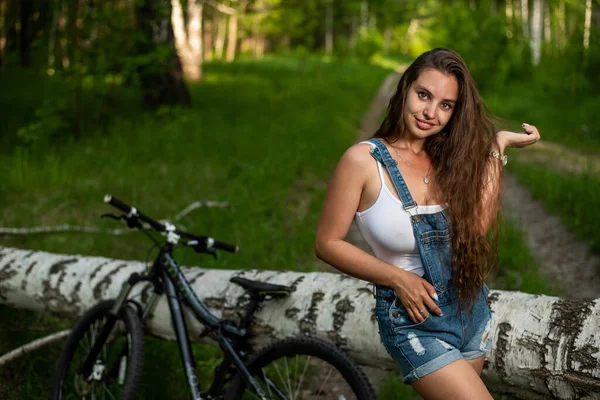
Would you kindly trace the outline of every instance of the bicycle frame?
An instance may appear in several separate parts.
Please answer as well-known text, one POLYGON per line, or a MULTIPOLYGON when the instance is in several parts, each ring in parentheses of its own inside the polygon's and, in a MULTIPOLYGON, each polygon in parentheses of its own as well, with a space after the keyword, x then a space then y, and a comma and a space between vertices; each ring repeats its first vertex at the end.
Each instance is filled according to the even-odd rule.
POLYGON ((155 290, 142 313, 142 322, 144 323, 162 292, 166 293, 173 326, 189 388, 194 400, 202 400, 202 394, 198 378, 196 374, 196 365, 193 356, 186 323, 184 318, 182 303, 191 309, 197 320, 215 332, 217 340, 225 355, 224 360, 216 370, 213 383, 207 393, 208 396, 215 396, 225 381, 226 374, 233 363, 253 388, 260 398, 266 398, 264 392, 249 372, 233 346, 231 337, 243 338, 246 334, 244 327, 239 328, 231 324, 225 323, 210 312, 196 295, 172 256, 173 244, 167 242, 162 248, 152 267, 152 272, 149 277, 133 274, 123 286, 105 324, 87 358, 79 371, 85 376, 90 376, 94 361, 100 352, 103 344, 110 334, 117 320, 117 316, 121 308, 125 304, 133 286, 140 281, 152 281, 155 290))

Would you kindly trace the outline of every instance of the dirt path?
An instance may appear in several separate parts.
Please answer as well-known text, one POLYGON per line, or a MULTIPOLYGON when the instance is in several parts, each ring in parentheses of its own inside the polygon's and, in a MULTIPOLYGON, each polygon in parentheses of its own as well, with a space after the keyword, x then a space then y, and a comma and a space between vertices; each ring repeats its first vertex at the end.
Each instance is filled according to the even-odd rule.
POLYGON ((558 217, 546 214, 542 205, 531 197, 530 193, 517 182, 516 178, 506 174, 504 183, 503 208, 506 215, 516 220, 523 231, 529 249, 539 262, 541 274, 558 283, 562 291, 561 296, 575 298, 600 298, 600 278, 598 274, 600 267, 600 258, 591 254, 587 245, 578 239, 563 226, 558 217))
MULTIPOLYGON (((524 233, 528 246, 539 262, 541 274, 561 285, 562 296, 577 298, 591 297, 596 298, 600 297, 600 278, 597 271, 600 270, 600 258, 591 254, 586 244, 579 240, 562 225, 558 218, 547 214, 541 204, 533 199, 527 190, 517 183, 515 178, 507 174, 504 182, 503 205, 505 215, 515 219, 524 233)), ((574 172, 591 171, 600 172, 600 160, 579 155, 575 152, 567 150, 559 145, 542 141, 533 148, 515 151, 523 161, 537 162, 564 171, 574 172)), ((380 124, 381 117, 400 77, 401 70, 388 75, 371 104, 362 120, 357 142, 364 140, 372 136, 380 124)), ((360 248, 370 251, 353 222, 346 239, 360 248)))

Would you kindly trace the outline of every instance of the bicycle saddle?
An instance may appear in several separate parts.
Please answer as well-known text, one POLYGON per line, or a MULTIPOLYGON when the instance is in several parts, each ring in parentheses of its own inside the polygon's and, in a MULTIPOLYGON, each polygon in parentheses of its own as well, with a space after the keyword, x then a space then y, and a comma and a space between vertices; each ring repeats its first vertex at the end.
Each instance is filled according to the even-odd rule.
POLYGON ((288 296, 295 289, 288 286, 273 284, 257 281, 250 280, 245 278, 238 277, 230 278, 230 282, 232 282, 239 285, 249 292, 252 296, 260 296, 283 297, 288 296))

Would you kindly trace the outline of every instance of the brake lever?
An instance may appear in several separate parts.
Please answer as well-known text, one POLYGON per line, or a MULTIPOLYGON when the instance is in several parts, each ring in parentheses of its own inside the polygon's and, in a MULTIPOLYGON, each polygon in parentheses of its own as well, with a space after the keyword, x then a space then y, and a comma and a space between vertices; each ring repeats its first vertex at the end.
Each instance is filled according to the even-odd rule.
POLYGON ((208 254, 212 255, 215 259, 216 260, 217 258, 217 254, 215 249, 213 248, 209 249, 199 243, 196 244, 191 246, 197 253, 204 254, 208 254))
POLYGON ((113 214, 107 213, 103 214, 101 214, 101 218, 104 218, 108 217, 118 221, 126 221, 128 227, 131 228, 143 229, 143 227, 137 218, 133 217, 127 217, 129 216, 122 214, 124 215, 117 216, 113 214))

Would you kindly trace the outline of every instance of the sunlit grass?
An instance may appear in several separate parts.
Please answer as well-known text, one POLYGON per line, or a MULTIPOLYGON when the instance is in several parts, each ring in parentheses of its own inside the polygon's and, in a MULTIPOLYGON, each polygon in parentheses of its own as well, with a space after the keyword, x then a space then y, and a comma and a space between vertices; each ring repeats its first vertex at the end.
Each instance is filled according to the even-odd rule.
POLYGON ((544 140, 566 145, 570 148, 585 154, 600 154, 600 130, 595 121, 600 104, 600 97, 589 95, 580 95, 573 98, 573 94, 566 92, 562 95, 547 92, 534 83, 528 82, 515 81, 499 87, 495 87, 483 94, 487 107, 498 117, 509 123, 501 128, 520 130, 520 124, 524 122, 537 126, 544 140))

